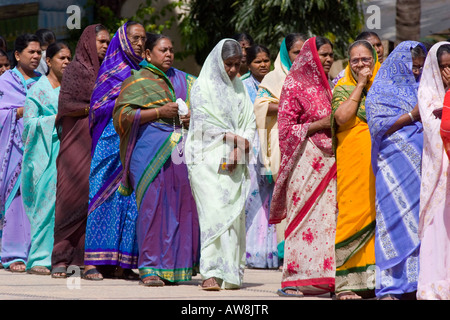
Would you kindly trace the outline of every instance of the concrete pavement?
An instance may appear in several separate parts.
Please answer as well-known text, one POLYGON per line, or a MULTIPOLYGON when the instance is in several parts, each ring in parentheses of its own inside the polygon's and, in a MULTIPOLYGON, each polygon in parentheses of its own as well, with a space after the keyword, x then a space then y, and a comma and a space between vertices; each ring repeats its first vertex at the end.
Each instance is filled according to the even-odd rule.
POLYGON ((105 279, 101 281, 84 280, 73 276, 66 279, 54 279, 49 276, 35 275, 23 273, 13 273, 0 269, 0 300, 192 300, 294 300, 332 300, 329 295, 298 298, 279 297, 275 292, 280 288, 281 272, 276 270, 246 269, 244 275, 244 284, 240 290, 225 290, 209 292, 200 289, 201 279, 200 275, 195 276, 191 281, 172 286, 156 287, 144 287, 137 281, 130 281, 118 279, 105 279))

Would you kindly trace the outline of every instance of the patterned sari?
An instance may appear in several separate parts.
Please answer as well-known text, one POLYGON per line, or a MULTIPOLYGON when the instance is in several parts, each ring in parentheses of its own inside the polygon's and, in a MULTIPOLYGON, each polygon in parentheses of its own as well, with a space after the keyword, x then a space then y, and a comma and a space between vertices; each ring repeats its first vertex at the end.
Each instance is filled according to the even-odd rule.
POLYGON ((356 76, 348 65, 345 70, 344 76, 338 81, 333 91, 332 105, 333 109, 331 121, 337 170, 337 200, 339 212, 336 230, 336 281, 335 292, 349 291, 365 293, 374 287, 369 280, 373 279, 375 260, 374 238, 375 234, 375 179, 371 165, 371 139, 366 117, 365 103, 367 94, 380 67, 375 50, 373 50, 374 63, 372 77, 368 82, 363 90, 356 114, 351 117, 345 124, 338 126, 334 119, 334 115, 339 106, 350 97, 357 84, 356 76))
POLYGON ((88 217, 86 230, 85 253, 85 265, 117 265, 123 268, 133 268, 137 267, 138 253, 136 238, 136 221, 138 213, 134 193, 127 198, 117 191, 121 180, 122 165, 120 159, 119 149, 120 139, 114 128, 112 116, 115 102, 120 92, 122 82, 131 75, 131 70, 139 70, 139 64, 142 59, 135 54, 127 37, 126 24, 119 28, 109 44, 105 57, 100 68, 91 99, 90 114, 90 125, 92 137, 92 155, 89 182, 90 183, 88 217))
MULTIPOLYGON (((260 157, 260 138, 258 132, 255 132, 255 136, 253 140, 250 160, 249 164, 250 184, 250 192, 246 204, 246 262, 248 267, 255 268, 278 268, 277 235, 275 225, 268 224, 270 203, 274 184, 266 173, 260 157)), ((252 103, 254 103, 260 82, 251 75, 242 81, 248 92, 252 103)))
POLYGON ((2 240, 2 246, 1 259, 4 267, 8 268, 11 263, 18 261, 26 263, 29 250, 30 238, 30 223, 25 213, 22 198, 21 185, 21 174, 23 150, 22 134, 23 130, 23 118, 16 119, 17 108, 23 107, 24 105, 27 93, 32 86, 36 83, 40 75, 36 74, 36 77, 25 80, 22 74, 15 68, 4 72, 0 78, 0 153, 1 157, 0 178, 0 229, 2 240))
POLYGON ((137 221, 137 238, 139 253, 138 268, 142 279, 149 276, 157 276, 171 282, 189 281, 199 260, 199 230, 197 210, 190 187, 187 169, 184 159, 183 146, 184 142, 178 120, 164 119, 140 125, 140 112, 144 109, 163 107, 167 102, 175 102, 177 94, 185 99, 189 97, 189 93, 194 77, 172 68, 167 72, 177 84, 177 91, 165 73, 149 63, 146 67, 136 72, 124 82, 114 110, 114 125, 120 137, 120 153, 124 171, 122 182, 119 192, 128 196, 134 189, 139 213, 137 221), (186 81, 175 81, 178 79, 186 79, 186 81))
POLYGON ((420 198, 419 236, 421 240, 420 259, 420 267, 417 292, 417 299, 438 300, 450 300, 450 248, 449 235, 450 225, 449 221, 450 213, 450 187, 448 178, 449 170, 449 160, 440 134, 441 120, 433 114, 433 111, 442 108, 445 96, 445 108, 448 108, 448 101, 449 91, 445 92, 436 54, 439 47, 450 42, 438 42, 430 50, 426 59, 418 91, 418 102, 424 131, 423 135, 422 180, 420 198))
POLYGON ((55 120, 58 109, 58 102, 60 87, 54 88, 46 76, 42 76, 29 91, 24 107, 24 126, 23 137, 24 149, 22 171, 22 195, 25 211, 30 221, 31 229, 31 244, 27 264, 27 270, 37 266, 42 266, 51 269, 51 259, 54 241, 54 229, 57 173, 56 168, 56 158, 58 154, 60 144, 55 127, 55 120))
POLYGON ((280 149, 282 155, 280 168, 274 190, 270 211, 270 223, 278 223, 286 218, 285 247, 282 280, 282 287, 299 287, 304 294, 315 294, 333 291, 335 280, 335 256, 334 243, 337 212, 336 199, 336 166, 332 147, 331 130, 322 130, 308 136, 308 129, 312 123, 330 115, 332 94, 327 77, 321 64, 315 43, 315 38, 310 38, 305 42, 284 83, 280 101, 278 117, 280 149))
POLYGON ((191 91, 191 118, 190 127, 186 141, 186 158, 191 186, 198 210, 201 235, 200 273, 204 279, 215 277, 223 288, 239 288, 242 284, 245 262, 245 203, 248 195, 250 180, 246 163, 239 163, 231 174, 219 174, 218 170, 223 158, 227 158, 233 147, 228 143, 223 141, 224 134, 228 132, 241 136, 251 142, 255 133, 255 120, 251 101, 241 80, 236 77, 232 82, 226 73, 221 55, 223 42, 235 40, 225 39, 218 43, 206 59, 199 76, 191 91))
POLYGON ((418 258, 420 242, 418 233, 419 217, 419 206, 423 136, 422 124, 418 121, 413 122, 390 134, 385 134, 402 115, 413 110, 417 103, 417 92, 418 84, 412 72, 412 58, 410 50, 420 44, 413 41, 406 41, 399 44, 382 65, 368 94, 366 105, 367 116, 372 144, 372 166, 375 176, 376 202, 376 218, 375 255, 377 268, 375 292, 378 298, 388 294, 396 296, 412 292, 417 289, 417 280, 419 268, 418 258))

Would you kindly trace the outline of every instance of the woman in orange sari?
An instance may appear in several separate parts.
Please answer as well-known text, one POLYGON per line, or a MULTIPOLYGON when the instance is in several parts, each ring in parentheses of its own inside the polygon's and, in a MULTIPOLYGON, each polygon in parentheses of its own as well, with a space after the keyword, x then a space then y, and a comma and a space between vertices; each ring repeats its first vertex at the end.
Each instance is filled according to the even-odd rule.
POLYGON ((334 87, 332 104, 333 108, 332 119, 333 144, 336 156, 337 172, 337 199, 339 210, 336 233, 336 297, 340 300, 374 296, 373 289, 368 287, 373 276, 375 261, 374 239, 375 235, 375 179, 371 165, 371 138, 367 122, 365 106, 366 97, 380 66, 376 52, 371 43, 365 40, 358 40, 349 46, 349 64, 346 68, 343 76, 334 87))

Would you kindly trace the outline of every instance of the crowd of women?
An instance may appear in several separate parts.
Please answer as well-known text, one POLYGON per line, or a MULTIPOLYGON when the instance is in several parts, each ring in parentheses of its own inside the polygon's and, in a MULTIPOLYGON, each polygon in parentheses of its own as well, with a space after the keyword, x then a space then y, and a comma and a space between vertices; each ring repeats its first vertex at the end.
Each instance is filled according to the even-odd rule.
POLYGON ((1 264, 7 270, 62 278, 70 276, 69 266, 80 266, 85 280, 101 280, 107 277, 135 279, 145 286, 172 285, 201 274, 203 290, 239 289, 242 285, 245 267, 280 269, 283 277, 278 295, 292 297, 333 293, 337 299, 450 299, 449 184, 447 178, 450 150, 450 41, 431 45, 405 40, 387 55, 376 32, 362 32, 348 48, 348 66, 332 79, 329 73, 334 61, 333 43, 326 38, 293 33, 285 36, 273 65, 269 50, 245 33, 221 40, 208 55, 197 77, 174 68, 174 48, 170 37, 147 33, 141 23, 127 22, 110 38, 109 30, 99 24, 86 26, 73 53, 47 29, 17 37, 11 60, 4 47, 0 52, 0 156, 1 264))

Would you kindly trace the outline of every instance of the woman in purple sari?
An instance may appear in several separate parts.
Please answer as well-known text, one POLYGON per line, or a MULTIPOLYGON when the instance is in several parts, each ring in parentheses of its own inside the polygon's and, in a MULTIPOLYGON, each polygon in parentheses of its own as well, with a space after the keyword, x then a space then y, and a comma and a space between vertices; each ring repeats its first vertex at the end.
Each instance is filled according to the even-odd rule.
POLYGON ((122 168, 119 153, 119 143, 120 139, 114 129, 112 115, 116 100, 119 95, 122 82, 131 75, 131 70, 139 70, 146 38, 145 31, 142 25, 132 22, 128 22, 119 28, 109 44, 105 57, 101 65, 91 99, 89 115, 92 140, 91 161, 89 181, 89 199, 88 216, 85 239, 85 266, 84 278, 91 280, 102 280, 103 276, 96 267, 104 266, 102 272, 119 271, 118 276, 136 278, 135 274, 130 270, 136 268, 138 255, 136 240, 136 228, 137 211, 134 193, 129 197, 122 196, 117 190, 120 184, 122 168))
POLYGON ((137 237, 139 252, 138 266, 142 284, 146 286, 156 286, 190 280, 198 267, 199 257, 199 228, 197 210, 190 186, 186 165, 184 161, 184 133, 189 124, 189 112, 179 117, 176 99, 188 101, 190 88, 196 78, 172 67, 174 57, 172 42, 167 36, 147 34, 146 59, 141 70, 133 73, 131 77, 125 80, 114 110, 114 125, 120 137, 120 154, 125 173, 119 191, 126 196, 134 190, 139 212, 137 222, 137 237))
POLYGON ((42 52, 37 35, 25 34, 18 37, 15 42, 14 56, 15 68, 7 71, 0 77, 0 155, 1 159, 0 176, 0 232, 2 232, 2 242, 1 261, 4 267, 13 272, 24 272, 30 245, 30 224, 24 210, 22 199, 20 184, 23 150, 22 136, 23 128, 23 108, 28 91, 41 75, 33 71, 38 67, 42 52))

